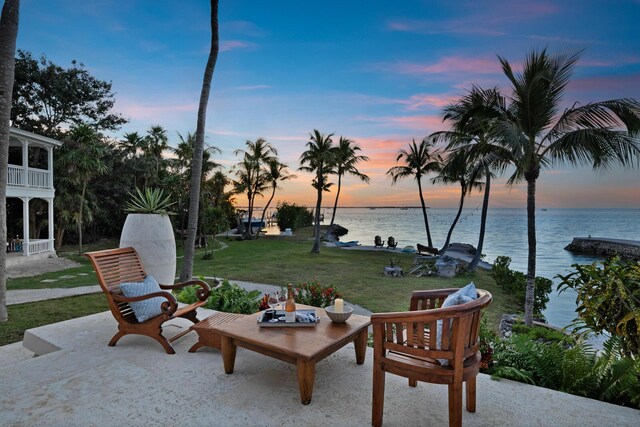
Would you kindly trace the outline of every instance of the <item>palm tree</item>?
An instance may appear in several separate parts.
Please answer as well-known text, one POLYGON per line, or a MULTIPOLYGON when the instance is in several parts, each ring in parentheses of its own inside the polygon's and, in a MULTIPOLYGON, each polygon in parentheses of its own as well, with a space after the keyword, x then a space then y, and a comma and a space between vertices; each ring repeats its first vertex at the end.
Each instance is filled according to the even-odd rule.
POLYGON ((69 178, 74 185, 78 187, 80 192, 75 220, 79 239, 79 255, 83 255, 82 244, 83 218, 85 211, 91 219, 91 213, 86 204, 87 188, 92 179, 107 172, 107 168, 104 159, 107 152, 105 144, 100 139, 100 135, 91 127, 87 125, 78 125, 73 127, 67 135, 67 139, 58 156, 58 163, 65 172, 65 176, 69 178))
POLYGON ((311 253, 320 253, 320 212, 322 201, 322 194, 327 185, 327 174, 330 172, 335 160, 332 138, 334 134, 324 135, 315 128, 312 134, 310 132, 310 138, 306 145, 308 149, 302 153, 300 157, 300 165, 299 170, 315 173, 315 178, 312 185, 316 190, 317 194, 314 231, 315 235, 314 244, 311 253))
POLYGON ((527 207, 528 253, 527 282, 525 305, 525 323, 531 326, 533 319, 534 290, 536 270, 536 243, 535 210, 536 184, 542 169, 563 164, 578 165, 591 164, 594 169, 604 169, 616 163, 625 166, 631 166, 640 153, 640 143, 636 135, 640 128, 640 102, 633 99, 616 99, 571 106, 561 111, 564 92, 582 52, 571 50, 551 55, 544 49, 540 51, 534 50, 526 56, 521 72, 514 72, 510 64, 505 58, 499 57, 502 68, 510 83, 512 91, 509 107, 497 122, 496 134, 501 144, 513 154, 515 171, 509 180, 510 184, 524 179, 527 183, 527 207))
POLYGON ((193 273, 193 262, 195 251, 195 244, 198 221, 200 194, 200 187, 202 172, 202 163, 205 141, 205 136, 206 114, 212 79, 214 72, 219 50, 218 15, 218 0, 211 0, 211 46, 207 62, 204 73, 197 118, 196 136, 193 156, 190 189, 189 218, 188 217, 187 235, 183 266, 180 276, 181 281, 191 280, 193 273))
POLYGON ((367 156, 358 155, 357 152, 362 149, 354 143, 356 142, 341 136, 338 144, 334 149, 335 159, 334 174, 338 176, 338 185, 330 225, 334 225, 335 216, 341 189, 342 176, 348 173, 357 177, 365 183, 369 183, 370 179, 366 174, 359 172, 356 166, 358 162, 370 160, 367 156))
POLYGON ((418 146, 414 139, 407 149, 401 149, 396 159, 396 162, 402 159, 405 164, 392 167, 386 173, 392 177, 392 184, 394 184, 400 179, 413 176, 417 182, 422 209, 426 233, 429 247, 433 247, 433 244, 428 221, 427 210, 424 198, 421 181, 423 177, 431 173, 439 171, 442 163, 442 158, 437 150, 431 150, 435 147, 433 142, 425 139, 418 146))
POLYGON ((153 159, 155 172, 153 179, 153 184, 158 185, 160 181, 160 167, 163 162, 163 152, 169 148, 167 132, 161 125, 154 125, 147 131, 147 135, 144 140, 144 147, 147 155, 153 159))
MULTIPOLYGON (((16 42, 18 29, 19 15, 19 0, 5 0, 0 18, 0 91, 1 95, 0 100, 0 241, 7 242, 6 221, 6 189, 7 185, 8 157, 10 126, 10 117, 14 79, 16 42)), ((8 320, 6 301, 6 253, 2 249, 0 256, 0 323, 8 320)))
POLYGON ((255 204, 255 199, 257 195, 261 195, 263 190, 267 188, 267 179, 262 167, 277 156, 277 150, 268 142, 263 138, 259 138, 254 141, 246 140, 246 150, 236 150, 235 155, 242 154, 243 158, 236 166, 236 174, 239 179, 235 183, 236 191, 247 193, 248 205, 248 217, 249 225, 244 231, 243 238, 252 238, 252 232, 251 221, 255 204))
POLYGON ((261 225, 264 220, 266 212, 272 201, 279 183, 285 181, 296 178, 297 176, 293 174, 289 174, 287 165, 279 162, 278 158, 270 158, 267 162, 264 172, 265 181, 271 185, 272 191, 271 195, 266 205, 263 210, 260 222, 261 225))

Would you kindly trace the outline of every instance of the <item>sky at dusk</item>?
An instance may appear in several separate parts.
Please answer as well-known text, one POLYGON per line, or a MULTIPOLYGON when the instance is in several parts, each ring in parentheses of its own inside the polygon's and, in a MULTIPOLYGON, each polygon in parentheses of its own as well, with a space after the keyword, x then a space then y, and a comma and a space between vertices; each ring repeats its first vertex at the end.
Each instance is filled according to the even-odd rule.
MULTIPOLYGON (((553 52, 569 47, 585 49, 566 94, 565 105, 625 97, 640 99, 640 0, 471 1, 279 1, 221 0, 219 14, 221 43, 207 115, 207 143, 224 150, 216 159, 228 171, 238 160, 232 151, 244 147, 244 141, 264 137, 278 149, 279 157, 294 171, 312 129, 354 139, 371 160, 358 168, 372 178, 369 186, 347 176, 340 199, 343 206, 419 205, 416 182, 408 180, 393 186, 385 173, 394 163, 399 149, 436 131, 447 129, 441 118, 442 108, 465 93, 474 83, 486 87, 497 86, 508 94, 508 84, 499 67, 498 54, 517 66, 531 49, 547 47, 553 52)), ((207 0, 160 1, 156 0, 21 0, 18 48, 41 54, 61 66, 68 67, 74 58, 85 65, 95 77, 112 82, 117 99, 115 110, 130 120, 115 137, 130 131, 144 131, 156 123, 166 128, 174 145, 180 134, 195 131, 200 89, 210 41, 210 6, 207 0)), ((640 169, 594 172, 588 167, 558 167, 543 171, 538 182, 537 203, 538 207, 640 207, 640 169)), ((297 172, 298 179, 285 183, 275 198, 313 206, 316 197, 309 174, 297 172)), ((492 184, 491 207, 525 207, 526 187, 523 183, 506 189, 504 176, 492 184)), ((458 186, 424 186, 428 206, 451 207, 458 205, 458 186)), ((466 204, 472 209, 482 201, 478 193, 466 204)), ((334 192, 325 196, 326 206, 332 203, 334 192)))

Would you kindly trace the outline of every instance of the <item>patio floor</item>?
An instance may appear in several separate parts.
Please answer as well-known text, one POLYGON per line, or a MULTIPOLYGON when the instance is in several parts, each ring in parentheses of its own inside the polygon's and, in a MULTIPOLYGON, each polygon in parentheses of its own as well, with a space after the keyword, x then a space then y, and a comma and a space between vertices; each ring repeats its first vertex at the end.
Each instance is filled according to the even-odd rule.
MULTIPOLYGON (((186 352, 198 339, 193 332, 174 343, 177 354, 168 356, 152 338, 126 335, 115 348, 106 345, 118 328, 109 311, 27 331, 24 346, 38 353, 51 352, 32 359, 18 343, 0 348, 0 425, 57 426, 145 425, 274 426, 370 426, 372 369, 372 351, 368 349, 365 365, 357 365, 351 344, 318 364, 312 403, 306 406, 300 404, 294 366, 239 348, 233 375, 224 374, 220 352, 210 349, 202 349, 193 354, 186 352)), ((482 373, 478 378, 477 412, 473 414, 463 411, 463 425, 468 426, 528 425, 535 426, 600 426, 605 425, 638 426, 640 411, 505 380, 493 381, 482 373)), ((408 387, 405 379, 387 374, 384 424, 390 426, 447 426, 447 386, 419 383, 417 388, 408 387)), ((166 328, 166 336, 172 336, 191 323, 179 319, 166 328)), ((202 310, 199 317, 204 318, 209 310, 202 310)))

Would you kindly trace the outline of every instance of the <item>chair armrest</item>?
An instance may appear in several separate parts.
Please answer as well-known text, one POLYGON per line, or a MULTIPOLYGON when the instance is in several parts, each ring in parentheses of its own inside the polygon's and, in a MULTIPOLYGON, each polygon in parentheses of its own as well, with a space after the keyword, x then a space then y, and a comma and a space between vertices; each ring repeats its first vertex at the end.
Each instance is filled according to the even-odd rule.
POLYGON ((126 297, 122 295, 113 293, 111 294, 114 301, 117 302, 124 302, 128 303, 133 302, 143 301, 151 298, 158 297, 166 298, 168 300, 161 303, 161 309, 164 314, 171 316, 178 309, 177 301, 173 295, 169 292, 161 291, 135 297, 126 297))
POLYGON ((181 289, 188 286, 198 285, 201 288, 196 290, 196 295, 199 301, 206 301, 210 294, 210 289, 209 285, 205 282, 201 280, 192 280, 172 285, 160 285, 160 289, 172 290, 181 289))

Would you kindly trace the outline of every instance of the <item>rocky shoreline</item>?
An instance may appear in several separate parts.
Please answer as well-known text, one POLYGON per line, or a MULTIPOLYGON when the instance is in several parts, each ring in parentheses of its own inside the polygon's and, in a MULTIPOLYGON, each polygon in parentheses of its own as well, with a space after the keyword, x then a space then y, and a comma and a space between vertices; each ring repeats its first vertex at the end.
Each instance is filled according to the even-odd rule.
POLYGON ((621 239, 615 239, 592 237, 575 237, 571 243, 565 247, 565 250, 576 253, 606 256, 617 254, 624 258, 640 260, 640 241, 627 240, 621 239))

